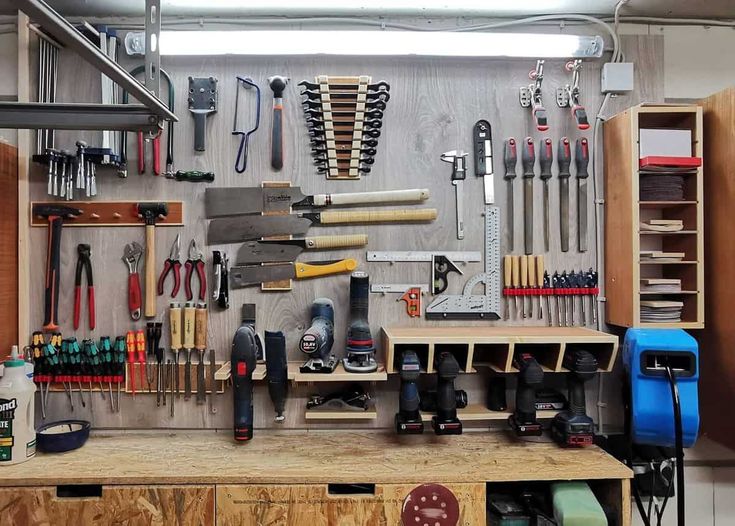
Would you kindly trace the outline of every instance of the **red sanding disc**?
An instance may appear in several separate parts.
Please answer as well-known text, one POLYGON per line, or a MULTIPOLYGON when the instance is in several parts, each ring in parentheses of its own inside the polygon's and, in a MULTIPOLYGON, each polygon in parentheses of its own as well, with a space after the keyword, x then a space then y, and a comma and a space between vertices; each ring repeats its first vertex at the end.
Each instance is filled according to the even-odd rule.
POLYGON ((457 526, 459 519, 459 503, 453 493, 444 486, 437 484, 424 484, 413 489, 407 496, 404 501, 401 516, 403 526, 457 526))

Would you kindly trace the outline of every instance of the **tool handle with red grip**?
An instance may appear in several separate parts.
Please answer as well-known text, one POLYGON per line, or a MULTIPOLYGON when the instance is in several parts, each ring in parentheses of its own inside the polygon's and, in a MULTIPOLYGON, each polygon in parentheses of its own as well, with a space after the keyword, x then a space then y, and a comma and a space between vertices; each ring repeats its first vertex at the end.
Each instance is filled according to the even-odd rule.
POLYGON ((94 330, 96 326, 96 320, 95 297, 94 286, 88 286, 88 307, 89 329, 94 330))
POLYGON ((130 315, 133 320, 140 320, 142 303, 140 279, 138 272, 129 274, 128 281, 128 299, 130 315))
POLYGON ((54 331, 58 330, 58 305, 60 273, 60 250, 63 219, 61 216, 48 216, 48 241, 46 271, 45 290, 44 320, 43 329, 46 331, 54 331))
POLYGON ((74 310, 73 319, 73 327, 75 331, 79 329, 81 312, 81 286, 76 286, 75 289, 74 310))

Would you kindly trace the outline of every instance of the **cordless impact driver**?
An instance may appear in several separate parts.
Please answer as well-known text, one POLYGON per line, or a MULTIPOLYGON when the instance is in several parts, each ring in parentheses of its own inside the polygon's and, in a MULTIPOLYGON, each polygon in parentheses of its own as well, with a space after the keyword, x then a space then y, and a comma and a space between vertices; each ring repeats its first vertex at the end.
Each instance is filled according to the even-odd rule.
POLYGON ((462 424, 457 415, 457 402, 454 381, 459 374, 460 367, 455 357, 451 353, 444 352, 439 355, 436 362, 437 380, 437 414, 432 419, 432 426, 436 435, 449 435, 462 434, 462 424))
POLYGON ((395 426, 397 434, 419 434, 423 433, 424 427, 419 410, 420 402, 418 387, 416 383, 420 375, 420 363, 417 354, 413 351, 408 350, 403 352, 401 359, 399 373, 401 380, 401 384, 399 402, 399 411, 395 416, 395 426))
POLYGON ((541 367, 531 353, 517 352, 514 357, 513 363, 519 372, 517 376, 516 405, 514 412, 509 418, 509 424, 518 436, 541 436, 542 428, 536 417, 536 390, 542 386, 544 373, 541 367))
POLYGON ((253 438, 253 372, 255 368, 257 356, 259 352, 260 341, 252 324, 243 324, 237 330, 233 339, 231 355, 231 373, 233 388, 234 425, 234 437, 236 441, 247 441, 253 438))
POLYGON ((577 447, 592 445, 594 437, 594 422, 586 413, 585 383, 594 377, 597 372, 598 364, 597 360, 590 352, 583 350, 566 351, 563 361, 563 366, 570 371, 567 376, 568 388, 569 410, 558 413, 552 421, 551 432, 553 439, 562 446, 577 447))

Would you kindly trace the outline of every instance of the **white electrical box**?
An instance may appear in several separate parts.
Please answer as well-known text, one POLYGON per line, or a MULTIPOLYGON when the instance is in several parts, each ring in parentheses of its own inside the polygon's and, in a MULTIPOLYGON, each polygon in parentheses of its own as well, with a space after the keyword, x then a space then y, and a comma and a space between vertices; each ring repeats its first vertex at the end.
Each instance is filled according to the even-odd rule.
POLYGON ((602 93, 617 93, 630 92, 634 90, 634 63, 604 63, 601 72, 601 89, 602 93))

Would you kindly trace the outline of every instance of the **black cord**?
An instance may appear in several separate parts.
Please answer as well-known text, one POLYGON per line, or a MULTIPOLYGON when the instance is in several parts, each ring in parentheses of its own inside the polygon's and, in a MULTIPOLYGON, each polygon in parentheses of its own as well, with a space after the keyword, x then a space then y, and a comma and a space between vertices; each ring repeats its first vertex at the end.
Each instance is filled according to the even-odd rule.
POLYGON ((673 403, 675 431, 676 461, 676 480, 677 502, 677 520, 678 526, 685 526, 685 498, 683 448, 683 435, 681 415, 681 410, 678 386, 673 372, 669 363, 666 364, 666 373, 670 384, 673 403))

